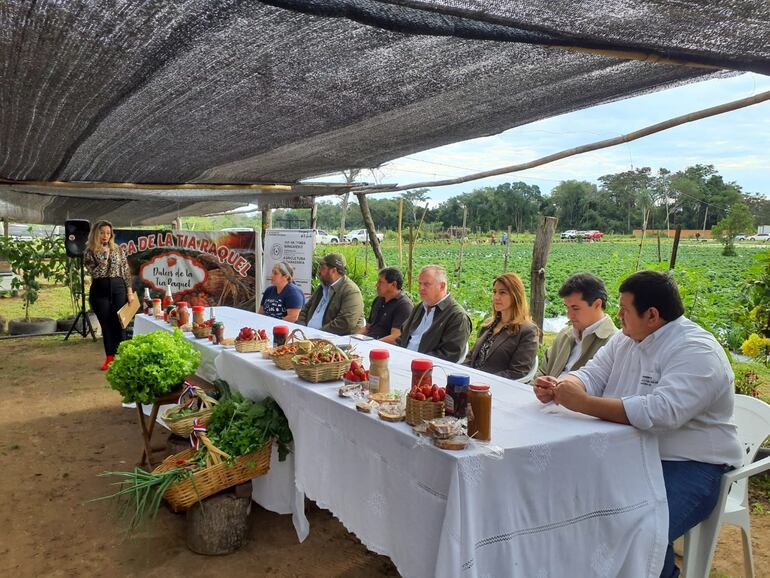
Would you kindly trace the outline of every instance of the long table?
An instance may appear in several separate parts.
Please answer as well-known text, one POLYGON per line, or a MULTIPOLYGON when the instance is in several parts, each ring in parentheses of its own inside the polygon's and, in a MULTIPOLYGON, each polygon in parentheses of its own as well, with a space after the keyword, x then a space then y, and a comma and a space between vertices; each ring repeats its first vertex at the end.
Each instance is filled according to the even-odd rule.
MULTIPOLYGON (((250 399, 272 396, 284 410, 294 436, 294 451, 288 461, 279 464, 275 455, 268 475, 253 480, 253 499, 270 510, 291 514, 300 540, 310 531, 304 512, 304 495, 328 509, 371 550, 389 556, 403 576, 460 576, 465 577, 510 576, 537 577, 588 576, 658 577, 667 543, 667 507, 656 438, 631 427, 604 422, 536 401, 530 386, 435 359, 434 382, 444 385, 446 373, 468 373, 473 383, 489 383, 492 393, 492 442, 456 452, 439 450, 414 434, 406 423, 389 423, 356 411, 352 401, 337 397, 339 382, 312 384, 301 380, 294 372, 281 370, 257 353, 242 354, 190 337, 208 361, 203 376, 212 371, 250 399)), ((357 352, 366 358, 372 348, 390 349, 391 389, 409 388, 411 360, 422 355, 377 341, 360 341, 303 328, 308 337, 322 336, 336 343, 353 343, 357 352)), ((215 317, 225 322, 226 336, 235 336, 244 325, 271 330, 278 320, 240 310, 219 307, 215 317)), ((169 327, 165 323, 139 315, 135 324, 136 334, 169 327)))

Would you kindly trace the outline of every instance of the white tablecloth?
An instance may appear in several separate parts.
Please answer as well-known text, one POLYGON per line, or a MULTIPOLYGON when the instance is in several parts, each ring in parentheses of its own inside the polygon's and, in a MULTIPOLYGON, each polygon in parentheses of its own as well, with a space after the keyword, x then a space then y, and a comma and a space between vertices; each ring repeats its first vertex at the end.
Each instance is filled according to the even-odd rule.
MULTIPOLYGON (((658 577, 667 541, 667 508, 656 439, 629 426, 612 424, 572 413, 555 406, 541 406, 528 386, 437 360, 449 372, 469 373, 473 382, 490 383, 493 399, 493 440, 489 447, 478 445, 460 452, 446 452, 420 442, 405 423, 391 424, 355 410, 352 402, 336 396, 337 384, 310 384, 299 379, 293 372, 280 370, 259 354, 243 354, 204 344, 190 337, 215 357, 216 372, 235 389, 254 400, 270 394, 285 411, 295 438, 293 458, 281 465, 274 459, 269 475, 254 480, 254 499, 271 510, 291 514, 301 540, 308 530, 302 493, 334 513, 369 549, 389 556, 404 576, 437 576, 610 577, 658 577)), ((378 342, 352 342, 364 357, 373 347, 390 349, 391 389, 409 388, 411 359, 420 355, 378 342)), ((227 336, 234 336, 244 324, 270 331, 276 320, 239 310, 217 307, 217 319, 225 322, 227 336)), ((167 325, 138 315, 136 333, 167 325)), ((340 344, 349 339, 305 329, 308 336, 322 335, 340 344)), ((434 368, 434 382, 445 384, 444 372, 434 368)))

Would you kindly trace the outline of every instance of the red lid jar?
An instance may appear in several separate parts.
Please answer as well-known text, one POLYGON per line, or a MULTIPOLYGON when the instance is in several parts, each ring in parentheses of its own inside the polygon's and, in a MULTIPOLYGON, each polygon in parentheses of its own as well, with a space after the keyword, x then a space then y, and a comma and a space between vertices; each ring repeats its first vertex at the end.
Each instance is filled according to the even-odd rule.
POLYGON ((286 341, 287 337, 289 333, 289 327, 284 325, 275 325, 273 328, 273 346, 278 347, 284 345, 286 341))
POLYGON ((369 354, 370 360, 380 360, 389 359, 389 351, 384 349, 372 349, 369 354))
POLYGON ((432 377, 433 362, 428 359, 414 359, 411 363, 411 368, 412 376, 411 385, 413 388, 425 385, 431 386, 433 382, 432 377))

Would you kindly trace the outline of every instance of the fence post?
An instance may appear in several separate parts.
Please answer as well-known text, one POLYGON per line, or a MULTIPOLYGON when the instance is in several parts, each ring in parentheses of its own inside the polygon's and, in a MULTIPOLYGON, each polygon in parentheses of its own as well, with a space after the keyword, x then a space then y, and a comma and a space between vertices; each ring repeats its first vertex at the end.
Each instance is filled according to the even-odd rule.
POLYGON ((554 233, 556 228, 557 217, 542 217, 537 230, 533 251, 531 270, 531 283, 530 308, 533 321, 540 329, 540 342, 543 342, 543 325, 546 291, 545 285, 546 267, 554 233))

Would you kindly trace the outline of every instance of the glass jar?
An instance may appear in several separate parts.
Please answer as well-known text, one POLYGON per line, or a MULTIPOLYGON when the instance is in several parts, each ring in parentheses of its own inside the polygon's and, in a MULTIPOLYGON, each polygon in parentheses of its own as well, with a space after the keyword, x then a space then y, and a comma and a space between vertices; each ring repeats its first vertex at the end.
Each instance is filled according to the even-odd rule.
POLYGON ((154 298, 152 301, 152 309, 153 315, 157 318, 163 318, 162 300, 158 298, 154 298))
POLYGON ((214 344, 221 344, 224 338, 224 322, 215 322, 212 327, 212 335, 214 336, 212 340, 214 344))
POLYGON ((412 388, 424 386, 422 385, 432 386, 433 381, 432 376, 433 362, 428 359, 414 359, 411 363, 411 371, 412 375, 411 384, 412 388))
POLYGON ((205 306, 192 306, 193 320, 193 324, 201 325, 205 324, 205 306))
POLYGON ((389 351, 384 349, 374 349, 370 351, 369 388, 370 393, 389 393, 390 389, 389 384, 389 351))
POLYGON ((181 301, 177 303, 177 321, 180 328, 185 326, 190 323, 190 313, 187 302, 181 301))
POLYGON ((148 316, 153 314, 153 305, 151 296, 149 290, 146 286, 144 290, 143 301, 143 313, 148 316))
POLYGON ((466 411, 468 390, 470 382, 470 376, 463 374, 451 374, 447 376, 447 381, 445 401, 445 414, 458 418, 462 418, 466 416, 466 411))
POLYGON ((286 342, 287 337, 289 333, 289 327, 284 325, 275 325, 273 328, 273 347, 278 347, 284 345, 286 342))
POLYGON ((490 386, 485 384, 474 384, 469 386, 468 398, 467 423, 468 436, 479 441, 491 441, 491 395, 490 386))

